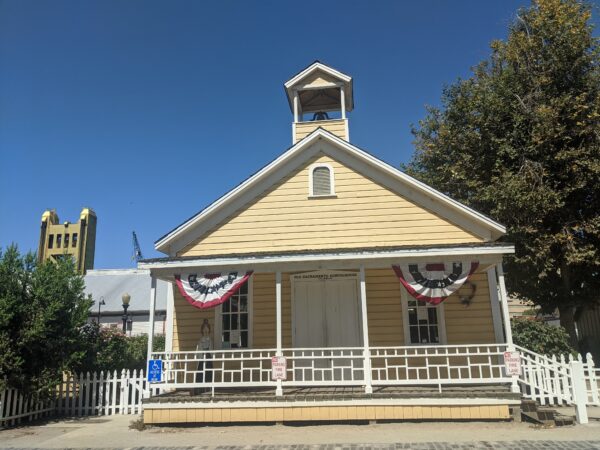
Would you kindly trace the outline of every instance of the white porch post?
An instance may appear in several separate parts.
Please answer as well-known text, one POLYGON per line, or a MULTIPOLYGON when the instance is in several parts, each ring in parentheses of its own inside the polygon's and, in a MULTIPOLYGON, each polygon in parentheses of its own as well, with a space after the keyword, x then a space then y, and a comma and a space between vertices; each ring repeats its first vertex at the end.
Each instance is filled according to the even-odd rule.
POLYGON ((506 342, 511 350, 514 348, 512 336, 512 332, 510 324, 510 318, 508 306, 508 300, 503 271, 502 263, 497 263, 496 267, 498 278, 500 297, 502 308, 502 314, 504 323, 504 327, 506 342))
POLYGON ((346 109, 345 94, 345 90, 344 86, 341 86, 340 89, 341 109, 341 115, 342 119, 346 119, 346 109))
MULTIPOLYGON (((151 272, 151 280, 150 299, 149 314, 148 335, 147 358, 146 371, 152 357, 155 316, 156 292, 156 279, 151 272)), ((146 398, 150 396, 149 383, 147 383, 148 388, 145 394, 146 398)))
POLYGON ((165 352, 173 352, 173 332, 174 310, 174 288, 173 283, 168 283, 167 290, 167 309, 166 313, 165 342, 165 352))
MULTIPOLYGON (((498 277, 499 290, 502 307, 502 311, 507 347, 507 351, 514 351, 515 349, 513 342, 508 303, 508 299, 503 270, 502 265, 502 261, 496 265, 498 277)), ((512 375, 511 391, 514 393, 520 392, 518 381, 518 375, 512 375)))
POLYGON ((360 290, 361 312, 362 323, 363 343, 363 353, 364 361, 363 363, 364 371, 365 393, 370 394, 372 393, 371 360, 370 356, 369 339, 368 329, 367 306, 366 290, 365 271, 364 265, 360 265, 360 290))
MULTIPOLYGON (((281 272, 277 270, 276 275, 276 356, 283 356, 282 347, 282 300, 281 277, 281 272)), ((276 396, 283 396, 282 380, 277 380, 276 396)))
POLYGON ((491 309, 496 343, 504 343, 504 336, 502 315, 501 306, 498 293, 498 288, 495 269, 494 267, 490 267, 487 271, 488 288, 491 304, 491 309))

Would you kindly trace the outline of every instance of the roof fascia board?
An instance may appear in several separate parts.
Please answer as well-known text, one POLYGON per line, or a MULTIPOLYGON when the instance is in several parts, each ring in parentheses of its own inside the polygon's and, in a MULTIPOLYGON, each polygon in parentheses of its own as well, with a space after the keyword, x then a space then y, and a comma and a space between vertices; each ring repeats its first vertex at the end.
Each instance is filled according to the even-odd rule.
POLYGON ((239 268, 243 266, 249 266, 256 267, 266 265, 276 265, 286 263, 302 263, 307 262, 311 263, 313 268, 315 263, 319 264, 323 262, 338 261, 347 261, 355 266, 360 261, 384 261, 410 258, 416 261, 420 259, 429 260, 433 257, 441 259, 447 259, 459 257, 495 257, 494 260, 498 260, 502 255, 515 253, 514 245, 508 244, 479 248, 470 246, 450 248, 405 249, 399 250, 362 251, 325 254, 321 253, 266 256, 252 256, 254 255, 205 259, 196 259, 168 261, 142 262, 138 263, 139 268, 151 270, 195 268, 239 268))
POLYGON ((326 73, 332 76, 342 80, 345 82, 350 82, 352 78, 351 77, 340 72, 319 62, 315 62, 304 70, 299 73, 291 79, 284 83, 285 88, 289 89, 299 82, 301 80, 313 72, 317 70, 321 70, 326 73))

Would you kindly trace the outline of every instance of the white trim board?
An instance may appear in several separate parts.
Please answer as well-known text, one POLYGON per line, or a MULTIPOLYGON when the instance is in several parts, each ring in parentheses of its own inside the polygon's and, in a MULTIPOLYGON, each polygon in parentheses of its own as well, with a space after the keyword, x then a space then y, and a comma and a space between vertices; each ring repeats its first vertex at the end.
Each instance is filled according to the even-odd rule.
POLYGON ((468 405, 472 406, 499 405, 514 405, 522 403, 520 399, 495 398, 421 398, 418 397, 414 398, 382 399, 356 399, 341 401, 304 401, 300 400, 291 402, 287 401, 246 401, 200 402, 166 402, 154 403, 150 402, 144 403, 144 409, 213 409, 236 408, 277 408, 321 406, 323 407, 344 406, 464 406, 468 405))
POLYGON ((260 266, 281 264, 304 263, 311 265, 314 271, 316 263, 340 262, 344 261, 356 268, 360 260, 361 262, 372 261, 378 267, 386 266, 402 258, 410 258, 416 261, 421 260, 427 260, 433 257, 449 260, 457 256, 468 256, 479 257, 480 261, 488 257, 497 262, 501 260, 501 255, 514 253, 514 245, 504 245, 489 247, 476 247, 434 248, 420 249, 416 248, 399 250, 363 251, 336 253, 304 253, 285 255, 277 255, 255 256, 251 254, 247 256, 237 256, 217 258, 205 258, 165 261, 151 261, 138 263, 141 268, 153 270, 162 269, 179 269, 191 267, 204 267, 213 269, 217 267, 230 268, 253 267, 256 272, 260 266))
POLYGON ((328 66, 316 61, 305 69, 300 72, 288 81, 284 83, 285 88, 288 89, 292 87, 300 81, 308 76, 312 73, 318 71, 322 71, 328 74, 333 77, 338 79, 348 84, 352 79, 351 77, 328 66))
POLYGON ((176 228, 155 243, 155 248, 161 252, 173 255, 264 192, 274 184, 321 152, 327 154, 395 192, 407 198, 488 241, 497 239, 507 231, 504 226, 443 194, 323 129, 318 128, 258 172, 187 221, 176 228))

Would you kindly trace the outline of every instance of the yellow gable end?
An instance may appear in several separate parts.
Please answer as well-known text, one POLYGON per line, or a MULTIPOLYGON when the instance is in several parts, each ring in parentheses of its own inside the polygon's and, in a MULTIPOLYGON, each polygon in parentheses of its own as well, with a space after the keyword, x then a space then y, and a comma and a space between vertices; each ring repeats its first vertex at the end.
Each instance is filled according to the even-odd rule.
POLYGON ((227 219, 179 252, 177 256, 199 256, 217 254, 293 251, 391 246, 469 243, 483 242, 481 238, 408 200, 324 154, 320 154, 296 171, 262 194, 254 201, 234 213, 227 219), (316 163, 327 163, 333 167, 335 180, 335 198, 309 198, 309 167, 316 163))

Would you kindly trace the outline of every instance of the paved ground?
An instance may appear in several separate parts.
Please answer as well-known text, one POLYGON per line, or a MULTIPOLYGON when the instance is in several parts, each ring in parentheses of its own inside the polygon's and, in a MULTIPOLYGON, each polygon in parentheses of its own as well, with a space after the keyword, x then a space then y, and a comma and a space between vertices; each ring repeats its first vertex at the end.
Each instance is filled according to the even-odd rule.
POLYGON ((153 427, 139 432, 128 427, 135 416, 110 416, 58 421, 0 431, 0 448, 31 449, 81 448, 108 449, 149 449, 168 448, 191 449, 232 449, 236 448, 265 450, 296 449, 346 449, 357 450, 362 448, 430 450, 439 449, 596 449, 600 450, 600 409, 592 411, 590 424, 558 428, 535 428, 525 423, 499 422, 446 422, 398 423, 363 425, 328 425, 306 426, 269 425, 261 426, 177 427, 153 427))

